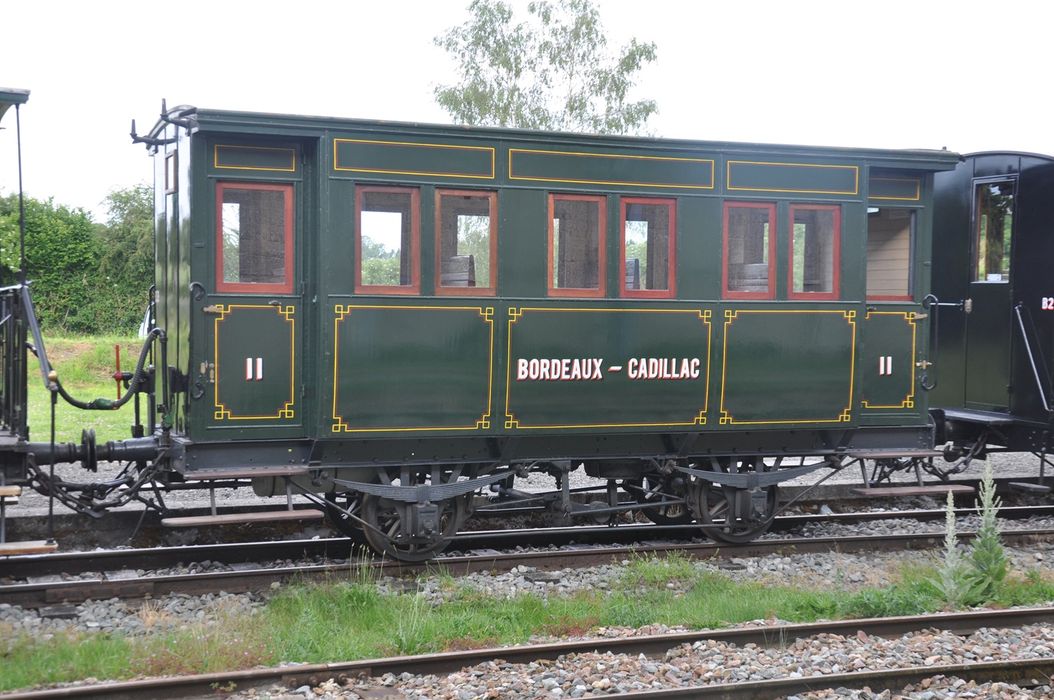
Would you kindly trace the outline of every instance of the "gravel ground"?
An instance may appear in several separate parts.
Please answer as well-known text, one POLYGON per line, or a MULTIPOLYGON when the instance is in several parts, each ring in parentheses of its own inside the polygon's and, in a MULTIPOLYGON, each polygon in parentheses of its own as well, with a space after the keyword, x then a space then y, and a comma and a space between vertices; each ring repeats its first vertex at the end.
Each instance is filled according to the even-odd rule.
MULTIPOLYGON (((46 635, 68 629, 84 631, 112 631, 128 634, 142 633, 159 627, 145 624, 147 620, 162 620, 175 625, 213 618, 212 612, 219 606, 250 610, 262 604, 258 596, 218 593, 201 597, 176 595, 149 601, 145 605, 113 599, 60 608, 68 617, 55 619, 34 610, 0 603, 0 628, 46 635)), ((881 552, 854 554, 829 552, 789 556, 773 555, 692 562, 697 571, 722 574, 736 581, 812 588, 822 581, 846 590, 887 586, 896 581, 905 565, 928 560, 917 552, 881 552)), ((571 595, 580 591, 604 591, 616 588, 631 561, 624 560, 619 563, 586 568, 570 568, 550 571, 521 566, 507 572, 476 572, 457 578, 455 587, 450 587, 449 578, 430 576, 413 579, 383 577, 376 582, 382 593, 416 593, 424 596, 431 605, 439 604, 467 589, 495 598, 508 598, 528 593, 543 598, 571 595)), ((1054 577, 1054 547, 1053 543, 1032 545, 1028 549, 1006 548, 1013 570, 1020 572, 1035 570, 1054 577)), ((671 581, 666 587, 675 592, 684 592, 686 584, 671 581)), ((194 567, 228 571, 226 565, 206 563, 194 567)), ((172 573, 187 572, 188 568, 165 570, 172 573)), ((125 572, 122 576, 132 578, 139 572, 125 572)))
MULTIPOLYGON (((513 664, 495 660, 443 676, 386 675, 366 680, 350 680, 341 685, 332 679, 316 687, 303 686, 292 691, 279 686, 232 695, 237 698, 412 698, 420 700, 468 700, 500 698, 540 699, 594 697, 637 691, 775 679, 811 677, 864 670, 1035 658, 1054 655, 1054 630, 1042 625, 1015 629, 983 629, 964 637, 932 629, 889 639, 860 634, 845 636, 829 634, 818 635, 773 648, 708 641, 679 645, 660 658, 607 653, 571 654, 552 661, 513 664)), ((962 680, 935 677, 897 693, 839 690, 795 696, 799 698, 880 698, 907 697, 929 700, 945 697, 1052 697, 1049 685, 1028 691, 1003 684, 972 685, 962 680)))

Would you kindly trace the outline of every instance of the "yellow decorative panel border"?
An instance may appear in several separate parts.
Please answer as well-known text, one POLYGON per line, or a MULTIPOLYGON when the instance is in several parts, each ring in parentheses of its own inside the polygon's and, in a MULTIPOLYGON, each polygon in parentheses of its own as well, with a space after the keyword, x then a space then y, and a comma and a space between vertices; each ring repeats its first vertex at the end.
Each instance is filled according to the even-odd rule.
POLYGON ((216 374, 214 388, 214 420, 260 420, 291 419, 295 418, 295 374, 296 370, 295 359, 295 321, 296 307, 265 304, 232 304, 215 306, 217 315, 214 321, 214 365, 216 374), (290 378, 289 399, 272 415, 253 415, 245 416, 235 415, 221 402, 219 394, 219 384, 221 368, 219 350, 220 324, 235 309, 266 309, 273 310, 289 324, 290 334, 290 378))
POLYGON ((336 171, 399 175, 427 176, 493 180, 496 174, 496 151, 495 147, 471 146, 452 144, 410 142, 341 138, 333 138, 333 169, 336 171), (342 143, 359 143, 386 146, 409 146, 414 147, 486 152, 490 154, 490 174, 466 174, 460 173, 372 168, 361 168, 341 166, 339 162, 339 155, 338 146, 342 143))
POLYGON ((914 196, 908 197, 884 196, 869 195, 869 200, 911 201, 921 201, 921 179, 917 178, 872 177, 869 181, 874 182, 884 181, 885 182, 905 182, 912 183, 915 188, 914 196))
POLYGON ((847 423, 852 421, 853 394, 855 381, 856 331, 856 310, 733 310, 729 309, 724 312, 725 319, 722 355, 722 368, 720 398, 720 416, 719 421, 721 425, 772 425, 830 423, 847 423), (725 407, 725 397, 728 349, 728 331, 733 322, 741 315, 747 314, 837 314, 845 318, 851 330, 850 369, 849 388, 846 406, 836 417, 825 419, 791 419, 748 421, 737 420, 725 407))
POLYGON ((539 307, 509 307, 508 312, 506 395, 504 428, 509 429, 572 429, 595 428, 660 427, 684 427, 703 426, 707 423, 712 347, 712 312, 708 309, 635 309, 539 307), (523 425, 510 409, 511 393, 511 350, 513 325, 520 320, 525 312, 538 311, 562 313, 618 313, 695 314, 707 328, 706 375, 704 387, 704 406, 688 420, 680 422, 631 423, 603 423, 523 425))
POLYGON ((730 160, 726 162, 726 189, 730 191, 753 191, 810 194, 855 195, 859 193, 859 187, 860 167, 850 165, 837 165, 789 162, 773 162, 730 160), (831 190, 809 189, 752 187, 735 186, 732 181, 732 164, 804 168, 853 170, 854 185, 852 190, 831 190))
POLYGON ((446 431, 469 431, 490 429, 491 425, 495 342, 494 307, 461 306, 399 305, 334 304, 333 349, 332 421, 331 433, 403 432, 446 431), (489 328, 486 409, 472 425, 456 426, 373 427, 363 428, 351 427, 338 412, 339 358, 339 325, 345 318, 356 310, 364 309, 405 310, 476 311, 489 328))
POLYGON ((872 316, 885 315, 903 317, 911 330, 911 351, 910 372, 911 380, 909 392, 899 405, 871 405, 865 400, 861 401, 862 408, 872 410, 885 409, 883 410, 910 409, 915 407, 915 368, 917 348, 917 315, 913 312, 875 311, 867 311, 864 320, 869 320, 872 316))
POLYGON ((214 157, 213 168, 218 169, 243 170, 273 172, 296 172, 296 149, 290 148, 254 146, 248 145, 214 144, 214 157), (290 166, 287 168, 278 168, 255 166, 229 165, 224 165, 220 164, 220 149, 286 152, 290 154, 290 166))
POLYGON ((658 156, 646 156, 627 154, 604 154, 581 152, 558 151, 539 149, 521 149, 509 148, 509 180, 581 184, 611 185, 679 189, 713 190, 715 177, 715 161, 710 159, 658 156), (518 153, 533 153, 549 155, 563 155, 581 157, 629 159, 655 161, 677 161, 710 164, 710 185, 694 185, 679 183, 651 183, 631 181, 540 177, 515 175, 513 171, 514 157, 518 153))

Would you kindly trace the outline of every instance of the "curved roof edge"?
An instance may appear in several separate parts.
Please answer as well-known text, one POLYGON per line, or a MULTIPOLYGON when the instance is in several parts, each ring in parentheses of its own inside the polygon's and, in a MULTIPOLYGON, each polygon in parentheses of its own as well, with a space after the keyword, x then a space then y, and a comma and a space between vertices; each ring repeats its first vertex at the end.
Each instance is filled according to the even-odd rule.
POLYGON ((1040 153, 1024 151, 1008 150, 1004 151, 1000 150, 992 150, 988 151, 981 151, 961 154, 963 159, 984 156, 998 155, 1001 156, 1011 156, 1030 157, 1054 161, 1054 156, 1040 153))
POLYGON ((2 121, 4 115, 11 106, 23 104, 28 101, 31 92, 27 89, 10 88, 0 87, 0 121, 2 121))

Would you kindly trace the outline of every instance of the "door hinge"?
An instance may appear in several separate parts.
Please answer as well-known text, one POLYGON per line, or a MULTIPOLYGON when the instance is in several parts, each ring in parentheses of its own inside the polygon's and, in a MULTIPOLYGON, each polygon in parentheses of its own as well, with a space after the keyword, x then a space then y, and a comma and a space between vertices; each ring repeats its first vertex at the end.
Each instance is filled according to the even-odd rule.
POLYGON ((927 360, 922 360, 915 363, 916 367, 924 370, 927 369, 933 365, 933 363, 927 360))

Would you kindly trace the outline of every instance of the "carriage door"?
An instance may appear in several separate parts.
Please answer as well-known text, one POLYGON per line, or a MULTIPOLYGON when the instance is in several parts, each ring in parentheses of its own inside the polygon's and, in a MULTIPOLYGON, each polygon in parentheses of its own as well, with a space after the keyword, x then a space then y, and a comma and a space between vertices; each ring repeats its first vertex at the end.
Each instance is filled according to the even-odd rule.
POLYGON ((973 198, 973 253, 966 322, 966 357, 965 402, 968 408, 1005 411, 1009 405, 1011 341, 1013 333, 1011 301, 1011 256, 1014 225, 1016 178, 999 177, 974 179, 973 198))
POLYGON ((302 319, 295 250, 298 233, 297 183, 221 180, 215 184, 215 293, 209 296, 204 311, 208 344, 205 350, 210 365, 208 429, 219 437, 247 436, 264 431, 272 437, 294 437, 303 434, 299 360, 302 319))

